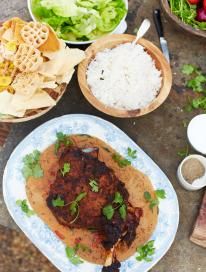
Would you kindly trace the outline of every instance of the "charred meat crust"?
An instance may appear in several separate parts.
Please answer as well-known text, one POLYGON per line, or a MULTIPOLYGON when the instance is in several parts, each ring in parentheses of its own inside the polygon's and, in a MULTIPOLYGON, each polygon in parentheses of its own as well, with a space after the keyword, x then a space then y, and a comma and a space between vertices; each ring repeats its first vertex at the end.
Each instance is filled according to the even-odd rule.
MULTIPOLYGON (((50 185, 50 190, 46 201, 49 208, 60 224, 64 225, 70 228, 81 228, 85 229, 94 228, 98 231, 102 238, 102 244, 105 249, 109 250, 116 244, 119 239, 124 240, 129 247, 136 236, 136 229, 138 226, 141 215, 141 213, 131 212, 132 208, 128 201, 129 194, 123 182, 122 182, 117 178, 112 169, 106 166, 106 164, 98 159, 98 149, 90 153, 86 153, 77 147, 71 146, 63 151, 59 159, 59 165, 60 169, 64 166, 64 163, 70 163, 70 171, 64 176, 62 176, 61 171, 59 170, 55 181, 50 185), (110 221, 103 215, 102 210, 105 206, 112 203, 116 192, 119 192, 123 198, 128 210, 126 220, 122 219, 118 211, 116 209, 112 219, 110 221), (79 215, 75 222, 71 223, 74 219, 75 215, 71 215, 69 208, 70 203, 82 192, 86 193, 86 197, 79 202, 79 215), (61 207, 54 207, 52 204, 52 200, 57 198, 58 197, 64 200, 65 206, 61 207), (93 192, 89 183, 90 179, 97 181, 99 189, 99 192, 93 192)), ((107 270, 110 271, 119 271, 117 270, 107 270)))

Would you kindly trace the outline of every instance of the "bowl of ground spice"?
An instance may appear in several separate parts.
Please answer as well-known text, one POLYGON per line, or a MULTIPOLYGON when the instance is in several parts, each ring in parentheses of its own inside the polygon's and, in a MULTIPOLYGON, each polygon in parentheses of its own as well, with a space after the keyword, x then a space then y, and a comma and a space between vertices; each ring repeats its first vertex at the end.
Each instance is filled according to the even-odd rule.
POLYGON ((178 172, 177 173, 180 184, 186 189, 191 191, 198 190, 206 186, 206 159, 204 156, 198 155, 190 155, 183 160, 178 168, 178 172))

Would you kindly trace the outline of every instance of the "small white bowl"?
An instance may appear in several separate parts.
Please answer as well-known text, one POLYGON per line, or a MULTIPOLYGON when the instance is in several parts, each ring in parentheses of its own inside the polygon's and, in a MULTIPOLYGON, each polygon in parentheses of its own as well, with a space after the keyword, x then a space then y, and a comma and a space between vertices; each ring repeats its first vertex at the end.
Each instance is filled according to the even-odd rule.
MULTIPOLYGON (((126 18, 128 11, 128 0, 124 0, 127 11, 127 12, 120 22, 119 25, 111 32, 107 34, 122 34, 126 31, 127 27, 126 18)), ((80 45, 89 44, 95 42, 95 40, 85 41, 73 41, 65 40, 65 42, 69 44, 80 45)), ((33 21, 37 21, 37 20, 32 11, 32 0, 27 0, 27 6, 31 17, 33 21)))
POLYGON ((206 155, 206 114, 201 114, 196 116, 190 121, 190 122, 187 129, 187 136, 190 143, 193 148, 197 151, 205 155, 206 155))
POLYGON ((206 158, 204 156, 198 155, 193 154, 186 157, 180 164, 177 171, 177 175, 179 182, 182 186, 184 188, 187 190, 192 191, 198 190, 206 186, 206 171, 204 175, 204 176, 194 181, 193 184, 191 184, 187 181, 184 178, 182 174, 182 167, 185 161, 187 161, 189 159, 193 158, 198 159, 204 166, 206 170, 206 158))

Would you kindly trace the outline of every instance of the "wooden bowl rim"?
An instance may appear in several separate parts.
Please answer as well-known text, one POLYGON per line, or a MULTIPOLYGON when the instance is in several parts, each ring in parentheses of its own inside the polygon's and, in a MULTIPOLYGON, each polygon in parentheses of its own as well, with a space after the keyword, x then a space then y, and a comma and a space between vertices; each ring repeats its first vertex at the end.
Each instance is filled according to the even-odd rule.
POLYGON ((196 29, 193 27, 185 23, 177 16, 172 12, 168 2, 168 0, 161 0, 161 4, 166 14, 170 17, 172 21, 188 32, 189 32, 197 36, 201 37, 206 38, 206 31, 198 29, 196 29))
POLYGON ((38 112, 30 116, 20 117, 2 118, 0 118, 0 122, 5 123, 17 123, 26 122, 37 118, 45 114, 51 110, 51 109, 55 107, 66 91, 67 89, 68 84, 64 83, 62 83, 56 88, 59 88, 59 94, 56 100, 56 104, 52 106, 43 108, 41 109, 36 109, 32 110, 38 112))
MULTIPOLYGON (((113 34, 106 37, 102 38, 98 40, 87 48, 86 52, 86 59, 81 62, 78 67, 78 73, 77 73, 79 85, 82 92, 85 97, 94 107, 100 111, 112 116, 124 118, 137 117, 145 115, 155 110, 165 101, 169 94, 171 89, 172 83, 172 72, 170 66, 162 53, 159 48, 149 41, 145 39, 140 39, 138 43, 157 57, 161 66, 162 77, 163 83, 158 95, 147 107, 139 109, 133 110, 128 110, 118 109, 111 107, 107 106, 98 100, 92 93, 87 83, 86 74, 86 70, 92 58, 90 55, 93 51, 93 48, 97 45, 115 40, 117 41, 116 45, 123 43, 130 42, 134 40, 136 36, 128 34, 113 34), (167 74, 167 77, 164 75, 167 74)), ((108 48, 106 45, 104 48, 108 48)), ((109 48, 111 48, 116 47, 114 46, 109 48)))

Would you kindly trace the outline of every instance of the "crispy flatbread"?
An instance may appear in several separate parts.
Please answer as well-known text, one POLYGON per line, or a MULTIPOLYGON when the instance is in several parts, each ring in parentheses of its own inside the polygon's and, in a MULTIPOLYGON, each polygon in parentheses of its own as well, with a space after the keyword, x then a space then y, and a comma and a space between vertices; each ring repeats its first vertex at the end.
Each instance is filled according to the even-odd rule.
MULTIPOLYGON (((99 242, 97 234, 83 229, 70 229, 59 224, 49 208, 47 207, 46 200, 49 190, 49 186, 55 179, 56 173, 58 169, 58 160, 54 150, 54 144, 45 150, 41 155, 40 163, 44 171, 44 177, 39 179, 29 178, 26 184, 26 190, 28 199, 32 207, 37 214, 66 245, 73 247, 76 243, 78 241, 91 249, 91 252, 78 250, 78 255, 87 261, 98 264, 104 264, 106 257, 108 253, 99 242)), ((125 245, 120 243, 117 248, 117 259, 122 261, 128 258, 134 254, 137 247, 148 241, 157 223, 158 209, 154 208, 152 213, 144 198, 144 192, 146 191, 150 192, 153 197, 154 195, 154 190, 149 178, 142 173, 131 166, 121 168, 112 160, 112 154, 116 152, 109 145, 98 139, 87 135, 72 135, 71 138, 74 144, 80 148, 95 147, 99 147, 99 159, 105 162, 108 167, 112 168, 119 179, 124 183, 130 195, 129 200, 133 207, 141 207, 143 210, 143 216, 140 220, 140 224, 137 229, 137 235, 131 246, 129 248, 125 245)))

